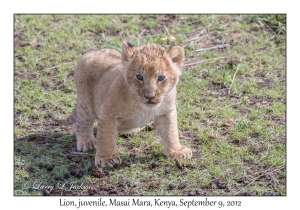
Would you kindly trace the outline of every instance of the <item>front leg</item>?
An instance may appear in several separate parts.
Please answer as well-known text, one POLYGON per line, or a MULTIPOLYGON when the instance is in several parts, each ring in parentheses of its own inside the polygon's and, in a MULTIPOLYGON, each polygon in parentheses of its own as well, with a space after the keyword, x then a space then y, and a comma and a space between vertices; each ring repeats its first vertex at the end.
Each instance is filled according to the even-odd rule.
POLYGON ((176 109, 171 110, 168 114, 161 116, 155 118, 154 123, 159 135, 162 137, 162 142, 164 145, 164 154, 176 158, 174 159, 185 158, 191 158, 192 156, 192 150, 189 148, 181 145, 179 141, 179 137, 177 123, 177 113, 176 109))
POLYGON ((116 164, 121 164, 120 156, 119 155, 117 151, 116 137, 117 127, 117 123, 118 123, 115 119, 111 118, 102 119, 98 119, 98 128, 97 132, 96 149, 95 161, 95 165, 102 167, 112 167, 116 164))

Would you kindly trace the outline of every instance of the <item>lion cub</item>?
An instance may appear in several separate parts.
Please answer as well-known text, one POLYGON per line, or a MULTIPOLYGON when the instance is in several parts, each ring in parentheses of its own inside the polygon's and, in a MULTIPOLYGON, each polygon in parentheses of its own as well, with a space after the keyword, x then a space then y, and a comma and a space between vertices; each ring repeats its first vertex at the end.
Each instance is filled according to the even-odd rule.
POLYGON ((181 145, 179 141, 177 122, 176 99, 176 88, 184 61, 184 49, 178 46, 174 46, 167 50, 160 46, 152 43, 137 47, 133 46, 129 43, 123 42, 121 55, 118 51, 110 49, 104 49, 97 51, 92 51, 83 55, 77 64, 74 75, 77 94, 76 107, 72 115, 64 119, 60 119, 49 113, 52 120, 64 125, 76 124, 77 150, 84 151, 96 147, 95 164, 101 167, 112 167, 116 164, 121 164, 120 156, 117 151, 116 137, 116 133, 130 133, 141 126, 151 121, 154 121, 154 125, 162 139, 164 146, 164 154, 168 155, 175 158, 189 158, 193 155, 191 149, 181 145), (93 132, 93 124, 96 119, 98 123, 97 137, 95 138, 93 132))

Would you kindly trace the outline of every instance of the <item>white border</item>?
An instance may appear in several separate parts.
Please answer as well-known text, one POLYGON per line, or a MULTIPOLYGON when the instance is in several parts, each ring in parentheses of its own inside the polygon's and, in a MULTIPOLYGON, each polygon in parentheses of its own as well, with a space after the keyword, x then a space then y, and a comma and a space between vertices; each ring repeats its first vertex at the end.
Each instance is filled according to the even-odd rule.
MULTIPOLYGON (((182 1, 157 0, 147 1, 99 1, 61 1, 56 0, 46 1, 29 0, 25 1, 5 1, 5 3, 1 3, 1 34, 0 32, 1 74, 1 113, 1 130, 4 135, 1 135, 1 180, 0 185, 1 201, 0 205, 7 209, 23 208, 30 207, 30 209, 55 209, 59 207, 59 200, 65 197, 53 198, 55 197, 13 197, 13 89, 13 13, 20 13, 115 13, 214 13, 283 13, 287 13, 287 83, 288 90, 287 113, 287 144, 288 148, 287 157, 287 196, 274 198, 270 197, 207 197, 211 200, 241 200, 243 206, 239 209, 278 209, 289 208, 296 209, 299 205, 298 201, 299 183, 297 176, 299 172, 299 140, 296 135, 299 118, 299 87, 295 86, 299 83, 299 69, 297 60, 299 60, 299 13, 295 1, 278 1, 274 0, 228 1, 221 0, 207 1, 186 0, 182 1)), ((90 199, 86 197, 70 197, 75 201, 79 199, 90 199)), ((178 200, 182 197, 164 197, 170 200, 178 200)), ((147 197, 147 199, 154 200, 155 197, 147 197)), ((73 208, 64 207, 64 209, 75 209, 73 208)), ((129 209, 126 206, 121 209, 129 209)))

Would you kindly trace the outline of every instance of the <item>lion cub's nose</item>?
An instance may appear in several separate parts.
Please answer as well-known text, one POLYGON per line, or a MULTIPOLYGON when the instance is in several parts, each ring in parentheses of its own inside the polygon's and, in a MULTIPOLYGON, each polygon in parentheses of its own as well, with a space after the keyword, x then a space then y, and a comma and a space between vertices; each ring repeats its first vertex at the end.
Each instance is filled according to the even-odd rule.
POLYGON ((144 96, 145 98, 150 100, 155 98, 156 97, 156 93, 154 96, 149 95, 145 95, 144 93, 144 96))

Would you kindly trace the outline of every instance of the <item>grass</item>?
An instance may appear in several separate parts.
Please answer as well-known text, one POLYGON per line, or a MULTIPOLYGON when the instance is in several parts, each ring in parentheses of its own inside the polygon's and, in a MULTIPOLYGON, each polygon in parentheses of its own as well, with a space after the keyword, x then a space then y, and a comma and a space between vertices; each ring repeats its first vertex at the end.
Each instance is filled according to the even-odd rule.
POLYGON ((51 195, 104 195, 120 193, 127 195, 240 195, 246 194, 259 195, 286 195, 286 64, 285 15, 259 15, 254 15, 16 15, 14 32, 15 36, 14 71, 14 137, 14 195, 42 195, 44 191, 35 184, 55 185, 51 195), (140 45, 150 42, 158 43, 167 48, 171 45, 185 46, 186 63, 178 88, 178 123, 181 142, 193 149, 193 158, 189 160, 182 160, 183 169, 178 168, 174 161, 162 155, 162 146, 157 140, 155 131, 142 130, 129 137, 117 137, 118 150, 124 163, 120 168, 103 171, 107 174, 101 178, 94 178, 87 170, 94 162, 93 151, 81 154, 75 151, 76 142, 73 128, 54 125, 47 116, 45 110, 65 116, 71 113, 75 105, 76 94, 73 79, 74 68, 80 56, 88 51, 103 48, 112 48, 120 51, 121 45, 118 35, 122 30, 127 40, 134 45, 140 45), (57 188, 59 181, 69 185, 74 184, 91 186, 92 189, 75 190, 71 191, 57 188), (70 176, 70 169, 83 170, 82 176, 70 176), (160 40, 166 36, 175 36, 177 41, 168 43, 160 40), (155 168, 151 167, 153 162, 158 162, 159 166, 155 168), (175 188, 170 190, 170 184, 175 184, 175 188), (227 185, 224 189, 219 183, 227 185), (80 158, 76 162, 72 157, 80 158), (54 167, 51 171, 48 166, 54 167))

